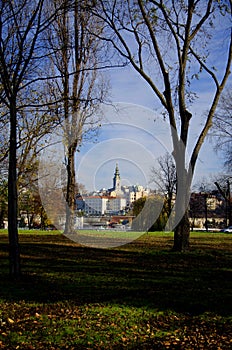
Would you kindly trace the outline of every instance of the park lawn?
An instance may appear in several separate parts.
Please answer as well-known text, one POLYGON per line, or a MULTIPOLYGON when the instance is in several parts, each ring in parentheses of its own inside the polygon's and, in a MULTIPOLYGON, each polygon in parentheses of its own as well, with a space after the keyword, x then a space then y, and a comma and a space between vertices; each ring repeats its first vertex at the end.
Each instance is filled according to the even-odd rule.
POLYGON ((6 232, 0 231, 0 238, 0 349, 129 349, 232 349, 232 300, 231 296, 232 284, 232 235, 221 233, 191 233, 191 250, 187 253, 171 253, 173 233, 153 233, 145 234, 129 244, 110 249, 99 249, 83 246, 70 240, 57 231, 41 232, 19 232, 22 263, 22 277, 20 281, 11 281, 8 276, 8 249, 6 232))

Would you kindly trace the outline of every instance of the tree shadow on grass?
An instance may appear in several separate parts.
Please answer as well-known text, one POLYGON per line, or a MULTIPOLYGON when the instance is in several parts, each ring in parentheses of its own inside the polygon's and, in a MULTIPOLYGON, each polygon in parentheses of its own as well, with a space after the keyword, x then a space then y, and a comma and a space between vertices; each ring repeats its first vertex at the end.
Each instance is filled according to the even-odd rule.
POLYGON ((152 250, 144 252, 122 248, 107 250, 82 247, 64 240, 48 242, 42 238, 40 242, 21 242, 22 269, 23 273, 20 281, 13 281, 9 278, 7 272, 8 264, 6 252, 8 248, 4 243, 0 245, 0 252, 2 250, 0 276, 1 280, 0 289, 0 299, 10 302, 22 301, 37 303, 72 302, 78 305, 89 303, 112 303, 163 310, 170 310, 192 314, 200 314, 204 312, 212 312, 222 315, 230 315, 232 310, 231 297, 232 278, 231 271, 231 262, 227 254, 216 254, 191 253, 183 254, 173 253, 163 250, 156 251, 152 250))

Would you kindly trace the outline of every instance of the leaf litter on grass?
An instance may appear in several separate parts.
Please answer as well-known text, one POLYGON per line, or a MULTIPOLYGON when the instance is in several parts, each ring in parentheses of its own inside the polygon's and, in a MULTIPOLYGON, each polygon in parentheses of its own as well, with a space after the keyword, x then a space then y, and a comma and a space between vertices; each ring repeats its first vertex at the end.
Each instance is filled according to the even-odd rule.
POLYGON ((1 310, 0 343, 0 349, 14 350, 19 349, 32 350, 39 349, 44 350, 49 348, 58 350, 69 349, 149 349, 153 348, 160 349, 222 349, 229 350, 232 346, 231 338, 232 330, 231 318, 223 318, 215 315, 207 314, 199 316, 192 316, 169 311, 163 312, 141 308, 129 307, 125 305, 103 305, 97 304, 78 306, 68 303, 62 303, 47 305, 30 305, 23 302, 18 303, 6 303, 1 310))
POLYGON ((9 350, 23 350, 106 349, 182 349, 227 350, 232 348, 231 337, 232 332, 230 295, 231 287, 231 237, 224 236, 221 244, 219 236, 194 236, 194 244, 190 253, 182 254, 169 254, 165 241, 170 245, 170 235, 147 235, 127 246, 112 250, 100 250, 84 248, 70 242, 62 236, 21 236, 21 245, 25 280, 20 281, 16 286, 5 277, 6 257, 4 246, 0 273, 2 278, 0 310, 0 349, 9 350), (201 250, 202 244, 206 246, 206 250, 201 250))

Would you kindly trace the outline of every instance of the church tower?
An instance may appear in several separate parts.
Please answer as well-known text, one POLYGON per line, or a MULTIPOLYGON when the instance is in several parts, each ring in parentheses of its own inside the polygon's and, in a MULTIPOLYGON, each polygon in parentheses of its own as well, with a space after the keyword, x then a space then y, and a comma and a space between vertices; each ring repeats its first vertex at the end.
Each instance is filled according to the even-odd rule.
POLYGON ((113 181, 113 190, 117 193, 115 194, 120 194, 121 192, 121 182, 119 170, 117 162, 116 165, 113 181))

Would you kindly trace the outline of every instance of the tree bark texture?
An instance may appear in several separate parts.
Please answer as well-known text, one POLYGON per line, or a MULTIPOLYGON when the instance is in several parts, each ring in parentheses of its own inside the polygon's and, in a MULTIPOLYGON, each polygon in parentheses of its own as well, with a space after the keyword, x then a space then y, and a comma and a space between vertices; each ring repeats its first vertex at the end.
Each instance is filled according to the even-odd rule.
POLYGON ((65 234, 73 233, 75 229, 75 190, 76 186, 75 175, 75 151, 76 147, 75 145, 71 145, 68 150, 67 165, 67 183, 66 204, 66 217, 65 230, 65 234))
POLYGON ((176 227, 174 231, 174 244, 172 250, 172 251, 183 252, 189 250, 190 227, 188 212, 189 211, 186 211, 182 218, 180 222, 176 227))
POLYGON ((185 155, 186 151, 184 145, 181 143, 174 146, 174 150, 176 148, 175 157, 177 176, 177 189, 175 205, 175 219, 174 238, 173 251, 177 251, 181 252, 189 249, 190 241, 189 243, 190 235, 190 226, 188 209, 189 207, 190 194, 190 190, 192 179, 192 172, 185 169, 185 155))
POLYGON ((18 204, 17 191, 17 157, 16 153, 17 149, 17 121, 16 103, 12 102, 10 112, 10 134, 9 157, 9 162, 8 185, 8 225, 9 245, 9 249, 10 275, 15 278, 20 278, 20 254, 18 234, 17 219, 18 214, 17 211, 18 204))

